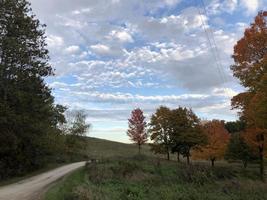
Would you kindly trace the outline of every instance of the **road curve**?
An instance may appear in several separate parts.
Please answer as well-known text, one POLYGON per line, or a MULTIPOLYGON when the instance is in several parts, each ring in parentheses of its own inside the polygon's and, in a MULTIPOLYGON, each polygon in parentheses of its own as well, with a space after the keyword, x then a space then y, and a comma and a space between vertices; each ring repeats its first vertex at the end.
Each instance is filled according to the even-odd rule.
POLYGON ((40 195, 44 189, 45 188, 49 185, 62 177, 72 171, 85 165, 85 162, 79 162, 75 163, 69 164, 41 174, 21 181, 13 184, 2 187, 0 187, 0 200, 35 200, 39 199, 40 195))

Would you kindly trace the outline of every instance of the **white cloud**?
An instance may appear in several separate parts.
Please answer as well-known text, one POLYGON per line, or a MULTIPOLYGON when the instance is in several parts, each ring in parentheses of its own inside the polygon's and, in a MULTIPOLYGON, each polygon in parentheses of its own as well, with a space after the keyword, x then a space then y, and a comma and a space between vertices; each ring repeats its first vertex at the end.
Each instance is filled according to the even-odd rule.
POLYGON ((124 31, 120 31, 112 30, 109 35, 110 37, 111 38, 119 40, 121 42, 133 42, 133 38, 132 38, 131 34, 130 34, 126 31, 122 30, 124 31))
POLYGON ((237 8, 238 4, 238 0, 225 0, 224 2, 226 10, 227 11, 232 12, 237 8))
POLYGON ((106 45, 102 44, 98 44, 94 45, 91 45, 90 47, 95 53, 102 54, 109 54, 110 52, 110 47, 106 45))
POLYGON ((65 51, 66 53, 71 54, 76 54, 80 52, 80 50, 79 46, 73 45, 68 47, 65 49, 65 51))
POLYGON ((254 14, 258 11, 259 7, 259 0, 241 0, 241 5, 245 7, 249 15, 250 14, 254 14))
POLYGON ((64 43, 64 41, 62 37, 54 35, 48 35, 46 40, 49 47, 50 48, 54 48, 62 46, 64 43))
POLYGON ((239 93, 237 93, 237 92, 230 88, 214 88, 213 91, 214 95, 226 97, 231 98, 239 93))
POLYGON ((173 6, 179 3, 181 0, 165 0, 163 1, 167 4, 165 5, 172 6, 173 6))

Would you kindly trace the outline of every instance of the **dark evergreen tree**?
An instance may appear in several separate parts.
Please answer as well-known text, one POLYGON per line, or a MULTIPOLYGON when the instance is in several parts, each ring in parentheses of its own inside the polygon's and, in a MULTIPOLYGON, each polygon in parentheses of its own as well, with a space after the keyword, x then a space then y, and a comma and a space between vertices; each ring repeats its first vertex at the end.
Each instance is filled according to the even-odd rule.
POLYGON ((58 122, 64 122, 64 116, 61 114, 65 111, 64 107, 54 105, 54 100, 50 90, 44 82, 44 78, 53 74, 53 70, 48 62, 49 58, 45 40, 45 26, 41 24, 32 12, 30 5, 26 0, 1 0, 0 3, 0 179, 12 175, 20 174, 39 167, 43 165, 45 156, 50 153, 51 139, 51 134, 57 134, 57 126, 58 122))
POLYGON ((247 166, 248 161, 252 159, 253 158, 253 154, 251 149, 250 148, 245 142, 244 140, 239 133, 236 133, 231 136, 225 155, 225 159, 228 160, 241 160, 243 163, 245 169, 247 166))
POLYGON ((240 120, 235 120, 237 121, 230 121, 225 123, 225 127, 229 133, 237 133, 243 131, 245 129, 245 125, 246 125, 244 121, 240 120))

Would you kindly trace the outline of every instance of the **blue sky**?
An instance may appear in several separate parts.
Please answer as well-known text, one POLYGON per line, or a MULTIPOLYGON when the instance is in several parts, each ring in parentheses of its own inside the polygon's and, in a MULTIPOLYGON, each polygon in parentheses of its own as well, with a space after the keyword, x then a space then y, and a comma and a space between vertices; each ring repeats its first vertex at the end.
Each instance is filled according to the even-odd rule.
POLYGON ((69 110, 84 109, 88 115, 87 120, 93 125, 88 135, 96 137, 125 142, 129 142, 126 135, 127 123, 131 110, 137 107, 143 108, 148 121, 150 116, 160 104, 174 108, 178 106, 184 106, 192 108, 202 119, 215 119, 233 120, 237 118, 236 111, 231 110, 230 101, 231 97, 243 90, 237 80, 233 78, 229 67, 233 62, 231 58, 233 47, 237 40, 242 37, 244 30, 252 21, 259 10, 266 10, 267 0, 203 0, 174 0, 47 0, 31 0, 33 11, 41 21, 47 25, 46 35, 52 65, 55 70, 55 76, 46 79, 47 84, 52 88, 57 103, 67 106, 69 110))

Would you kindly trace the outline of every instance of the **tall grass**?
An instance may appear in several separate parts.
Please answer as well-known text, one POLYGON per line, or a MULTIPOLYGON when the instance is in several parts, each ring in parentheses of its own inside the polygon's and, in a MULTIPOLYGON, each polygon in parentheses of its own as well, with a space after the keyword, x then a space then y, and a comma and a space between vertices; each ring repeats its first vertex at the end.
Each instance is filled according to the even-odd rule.
POLYGON ((133 156, 129 157, 116 157, 103 160, 99 163, 88 163, 86 167, 76 172, 61 183, 47 193, 46 200, 114 200, 120 199, 131 200, 147 200, 151 199, 160 200, 176 199, 187 200, 232 200, 236 199, 241 200, 262 200, 267 199, 267 184, 261 182, 258 172, 254 168, 250 168, 245 171, 239 166, 224 165, 213 168, 204 163, 200 164, 195 164, 188 166, 177 162, 143 156, 133 156))

